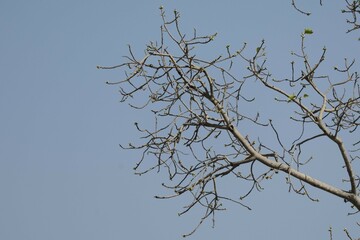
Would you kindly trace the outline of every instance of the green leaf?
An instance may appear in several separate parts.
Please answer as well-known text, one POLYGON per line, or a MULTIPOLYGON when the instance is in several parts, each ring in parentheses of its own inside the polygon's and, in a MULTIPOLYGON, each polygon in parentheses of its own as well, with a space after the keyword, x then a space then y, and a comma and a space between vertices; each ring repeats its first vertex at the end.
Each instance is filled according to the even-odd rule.
POLYGON ((212 41, 214 40, 217 35, 217 33, 214 34, 210 36, 209 35, 209 40, 212 41))
POLYGON ((292 101, 296 99, 296 95, 292 95, 294 94, 288 96, 288 102, 292 101))
POLYGON ((306 98, 310 96, 308 94, 304 94, 303 97, 306 98))
POLYGON ((313 34, 313 30, 309 28, 305 28, 304 33, 305 34, 313 34))

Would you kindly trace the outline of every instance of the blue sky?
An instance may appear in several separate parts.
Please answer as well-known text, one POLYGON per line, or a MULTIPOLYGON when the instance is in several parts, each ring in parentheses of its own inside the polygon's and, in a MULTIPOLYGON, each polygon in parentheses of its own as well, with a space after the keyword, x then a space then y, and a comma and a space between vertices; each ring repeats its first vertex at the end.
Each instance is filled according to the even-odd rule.
MULTIPOLYGON (((96 69, 96 65, 115 65, 121 63, 123 55, 127 54, 127 44, 131 44, 139 55, 150 40, 157 40, 161 21, 158 8, 161 4, 170 15, 175 8, 180 12, 183 31, 191 31, 195 27, 201 35, 218 32, 218 37, 211 47, 203 52, 205 58, 217 55, 227 44, 239 48, 246 41, 254 50, 262 39, 266 40, 269 61, 275 73, 282 77, 290 73, 289 62, 291 58, 290 51, 299 49, 300 34, 305 27, 311 27, 315 32, 309 40, 308 50, 318 56, 325 45, 328 49, 327 66, 340 65, 345 57, 352 59, 359 54, 358 33, 344 34, 346 30, 345 17, 340 12, 342 1, 325 1, 322 9, 317 3, 307 3, 303 6, 313 12, 312 16, 306 17, 295 12, 291 7, 290 1, 215 1, 211 0, 153 1, 147 0, 125 1, 17 1, 3 0, 0 4, 0 171, 0 239, 15 240, 84 239, 88 240, 139 239, 181 239, 181 235, 194 227, 201 213, 196 210, 183 218, 177 216, 186 199, 178 199, 167 201, 154 200, 153 196, 164 192, 160 185, 164 176, 151 173, 142 177, 134 176, 132 169, 138 154, 121 150, 117 144, 136 140, 139 136, 132 123, 145 118, 147 113, 132 110, 125 104, 119 103, 118 87, 105 85, 106 80, 121 80, 122 71, 101 71, 96 69)), ((293 193, 288 193, 282 176, 266 184, 265 191, 253 195, 246 201, 254 210, 248 211, 238 206, 228 205, 229 211, 218 214, 216 227, 211 229, 211 222, 206 222, 191 239, 328 239, 328 227, 333 226, 335 239, 344 239, 343 228, 347 228, 355 234, 360 230, 354 226, 359 216, 347 216, 348 207, 339 199, 316 190, 310 192, 322 201, 317 204, 293 193)), ((229 181, 227 188, 235 194, 240 185, 237 181, 229 181)), ((331 151, 320 147, 321 157, 331 159, 331 151)))

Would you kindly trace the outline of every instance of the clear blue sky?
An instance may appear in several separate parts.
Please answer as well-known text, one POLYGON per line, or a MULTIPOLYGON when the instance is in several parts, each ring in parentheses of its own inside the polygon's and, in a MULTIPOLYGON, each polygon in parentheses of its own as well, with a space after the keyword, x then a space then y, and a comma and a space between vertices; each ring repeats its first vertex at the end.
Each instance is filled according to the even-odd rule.
MULTIPOLYGON (((123 55, 127 54, 127 44, 132 44, 139 54, 147 42, 158 39, 160 19, 158 6, 163 5, 169 14, 176 8, 182 16, 182 28, 187 31, 197 28, 199 33, 207 34, 218 32, 218 39, 210 49, 210 56, 222 51, 226 44, 239 48, 246 41, 255 49, 260 40, 265 38, 270 60, 275 72, 284 78, 289 72, 290 51, 299 49, 300 34, 306 26, 314 30, 309 50, 319 54, 324 44, 328 49, 329 66, 341 64, 344 57, 351 59, 359 55, 358 34, 343 35, 346 29, 345 17, 339 13, 343 1, 324 1, 324 7, 320 8, 317 1, 304 5, 314 13, 311 17, 302 16, 291 8, 290 1, 217 1, 209 0, 153 1, 147 0, 125 1, 40 1, 22 1, 2 0, 0 5, 0 240, 76 240, 155 239, 160 240, 181 239, 181 235, 192 229, 201 213, 196 211, 184 217, 178 217, 177 213, 185 203, 185 199, 165 201, 155 200, 153 196, 164 191, 161 187, 162 175, 150 174, 143 177, 135 177, 131 171, 138 154, 121 150, 117 144, 135 140, 139 136, 133 127, 133 122, 145 116, 142 112, 130 110, 126 104, 120 104, 117 88, 105 85, 105 80, 119 80, 122 76, 122 71, 101 71, 96 69, 96 65, 115 65, 121 63, 123 55)), ((335 239, 344 239, 343 228, 347 228, 356 235, 360 230, 354 226, 358 216, 347 216, 348 207, 341 200, 316 190, 310 192, 322 202, 314 203, 293 193, 288 193, 282 176, 267 184, 264 192, 253 194, 247 201, 254 211, 248 211, 236 205, 228 205, 229 211, 218 214, 216 228, 212 229, 210 222, 206 222, 191 239, 300 239, 328 239, 328 227, 333 226, 335 239)), ((238 182, 230 181, 227 189, 235 191, 240 187, 238 182)), ((331 151, 320 147, 323 157, 331 159, 331 151)))

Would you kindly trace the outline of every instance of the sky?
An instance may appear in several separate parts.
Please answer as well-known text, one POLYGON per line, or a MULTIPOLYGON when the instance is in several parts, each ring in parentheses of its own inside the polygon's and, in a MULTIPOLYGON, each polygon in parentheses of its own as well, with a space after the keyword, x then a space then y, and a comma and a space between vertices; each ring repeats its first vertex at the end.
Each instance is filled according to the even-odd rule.
MULTIPOLYGON (((314 13, 309 17, 299 14, 291 6, 290 1, 271 1, 155 0, 56 1, 50 0, 17 1, 1 0, 0 7, 0 239, 15 240, 53 240, 74 239, 78 240, 151 239, 182 239, 181 235, 192 230, 201 216, 201 211, 196 210, 183 217, 177 215, 186 203, 186 199, 157 200, 152 196, 166 192, 161 186, 165 175, 153 173, 139 177, 134 175, 133 168, 139 154, 121 149, 118 145, 137 140, 139 136, 133 123, 147 117, 146 112, 132 110, 127 104, 121 104, 117 86, 108 86, 104 82, 122 80, 123 72, 118 70, 106 71, 96 69, 98 65, 106 66, 120 64, 127 53, 127 44, 131 44, 137 54, 141 54, 147 42, 158 40, 160 23, 159 6, 163 5, 169 16, 174 9, 180 12, 182 28, 190 33, 194 27, 201 34, 219 33, 211 48, 200 53, 207 57, 217 55, 228 44, 238 49, 245 41, 254 49, 265 38, 270 65, 280 77, 290 73, 291 51, 299 49, 301 32, 308 26, 315 31, 309 40, 308 50, 317 57, 325 45, 328 50, 327 66, 341 65, 344 58, 355 59, 359 52, 358 33, 344 34, 347 28, 344 15, 340 13, 343 1, 324 1, 324 6, 320 7, 317 1, 306 1, 302 7, 314 13)), ((344 239, 343 229, 347 228, 356 237, 360 237, 360 230, 355 223, 360 217, 347 215, 350 208, 342 200, 312 188, 311 193, 322 201, 315 203, 288 191, 283 176, 265 184, 265 190, 252 195, 246 202, 254 210, 250 211, 236 205, 228 204, 228 210, 217 215, 215 229, 208 220, 190 239, 329 239, 329 226, 333 229, 334 239, 344 239)), ((319 145, 315 154, 331 159, 332 151, 319 145)), ((226 182, 227 190, 236 192, 241 185, 234 180, 226 182)))

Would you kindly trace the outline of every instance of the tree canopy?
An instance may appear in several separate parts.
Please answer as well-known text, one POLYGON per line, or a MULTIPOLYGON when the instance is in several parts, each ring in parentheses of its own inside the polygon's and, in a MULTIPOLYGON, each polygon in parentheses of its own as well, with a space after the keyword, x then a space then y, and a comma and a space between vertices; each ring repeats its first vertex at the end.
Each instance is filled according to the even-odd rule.
MULTIPOLYGON (((251 208, 242 201, 251 194, 263 188, 262 183, 272 179, 275 174, 282 174, 290 191, 306 196, 313 201, 319 201, 309 193, 308 189, 313 187, 343 199, 349 206, 349 213, 354 214, 360 210, 359 165, 360 86, 355 59, 345 59, 342 66, 326 69, 322 66, 327 58, 327 48, 323 47, 316 52, 307 52, 307 38, 316 33, 310 28, 303 29, 299 41, 299 48, 292 52, 292 60, 285 71, 291 73, 286 78, 275 76, 268 65, 266 40, 261 41, 254 48, 247 43, 235 48, 229 45, 225 46, 223 52, 213 59, 204 59, 196 53, 198 48, 210 47, 211 42, 216 41, 217 33, 203 36, 198 34, 196 30, 190 33, 181 29, 180 13, 175 10, 168 18, 164 8, 160 7, 162 21, 159 40, 148 43, 143 57, 136 57, 130 45, 129 52, 122 64, 109 67, 97 67, 103 69, 126 69, 123 81, 107 83, 119 86, 122 102, 127 102, 134 109, 149 109, 154 115, 154 128, 143 127, 142 122, 135 122, 135 127, 143 136, 141 145, 130 144, 121 148, 141 151, 141 157, 134 168, 137 174, 141 175, 150 171, 166 171, 169 179, 162 185, 170 190, 173 194, 156 197, 162 199, 175 198, 186 194, 190 196, 190 201, 179 215, 185 214, 196 206, 202 206, 205 212, 199 221, 199 225, 207 218, 215 219, 215 213, 224 209, 225 202, 230 201, 249 209, 251 208), (310 173, 306 167, 309 163, 318 160, 309 153, 309 146, 323 145, 336 149, 338 154, 330 161, 337 161, 342 165, 337 170, 343 175, 343 179, 334 178, 330 181, 325 181, 310 173), (221 180, 232 177, 244 182, 247 188, 239 198, 233 198, 223 194, 221 180), (280 124, 289 124, 292 130, 285 132, 280 124), (277 109, 269 116, 269 109, 260 108, 261 103, 271 109, 277 109), (272 102, 269 106, 269 98, 263 96, 271 96, 272 102), (140 96, 148 96, 144 102, 140 96), (238 74, 238 69, 242 69, 242 74, 238 74), (152 159, 152 165, 147 164, 152 159)), ((360 1, 346 1, 343 13, 348 15, 348 34, 359 29, 360 1)), ((292 0, 293 8, 304 15, 311 15, 292 0)), ((196 228, 184 236, 192 235, 196 228)), ((348 238, 351 239, 350 234, 346 231, 348 238)))

